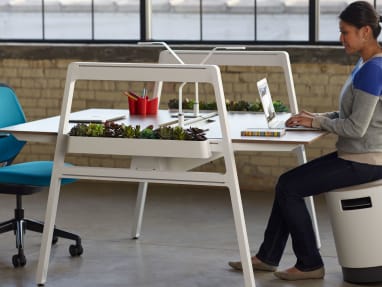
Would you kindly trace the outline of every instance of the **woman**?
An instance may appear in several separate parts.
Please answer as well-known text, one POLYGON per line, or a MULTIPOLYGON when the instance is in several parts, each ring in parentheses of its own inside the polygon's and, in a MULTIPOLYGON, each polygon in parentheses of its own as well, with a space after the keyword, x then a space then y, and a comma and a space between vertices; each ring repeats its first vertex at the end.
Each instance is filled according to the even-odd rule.
MULTIPOLYGON (((277 278, 288 280, 315 279, 323 278, 325 274, 324 264, 316 245, 315 237, 310 217, 304 201, 304 197, 315 195, 342 187, 361 184, 382 178, 382 50, 376 39, 381 32, 380 17, 371 5, 364 1, 357 1, 349 5, 339 16, 340 40, 344 47, 347 54, 360 54, 360 59, 341 91, 339 111, 320 114, 309 113, 305 111, 291 117, 287 122, 287 126, 300 125, 319 128, 338 135, 337 152, 326 155, 291 170, 280 176, 276 188, 276 192, 272 210, 264 236, 264 240, 256 256, 252 257, 253 270, 275 271, 279 263, 290 233, 293 249, 297 259, 296 265, 283 271, 278 271, 274 273, 277 278)), ((228 262, 232 268, 241 270, 241 262, 228 262)))

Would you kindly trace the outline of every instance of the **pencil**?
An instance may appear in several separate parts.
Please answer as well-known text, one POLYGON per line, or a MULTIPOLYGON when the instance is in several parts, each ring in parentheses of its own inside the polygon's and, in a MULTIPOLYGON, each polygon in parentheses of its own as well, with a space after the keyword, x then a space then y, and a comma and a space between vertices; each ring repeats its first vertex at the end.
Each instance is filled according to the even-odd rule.
POLYGON ((123 92, 123 96, 124 95, 135 101, 137 101, 137 98, 133 96, 130 92, 125 92, 127 91, 123 92))

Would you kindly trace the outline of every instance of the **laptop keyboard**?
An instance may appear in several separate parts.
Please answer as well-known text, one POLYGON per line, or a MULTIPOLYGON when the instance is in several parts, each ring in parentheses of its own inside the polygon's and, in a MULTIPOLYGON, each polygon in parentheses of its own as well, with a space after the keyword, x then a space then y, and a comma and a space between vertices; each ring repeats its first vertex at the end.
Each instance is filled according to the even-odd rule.
POLYGON ((279 121, 276 121, 272 122, 270 127, 274 129, 284 129, 285 127, 285 121, 281 121, 283 120, 279 121))

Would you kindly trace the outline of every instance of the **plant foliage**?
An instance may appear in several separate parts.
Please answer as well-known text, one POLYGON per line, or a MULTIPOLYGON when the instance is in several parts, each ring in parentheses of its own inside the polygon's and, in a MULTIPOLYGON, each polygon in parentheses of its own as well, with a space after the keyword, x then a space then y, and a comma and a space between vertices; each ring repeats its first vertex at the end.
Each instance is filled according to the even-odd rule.
POLYGON ((103 124, 95 123, 86 124, 79 123, 72 127, 69 133, 70 136, 100 137, 127 138, 155 139, 174 140, 182 140, 203 141, 207 139, 205 135, 206 130, 194 127, 184 129, 178 126, 173 127, 167 126, 162 126, 156 129, 151 125, 143 129, 138 125, 134 126, 130 125, 119 124, 114 122, 107 122, 103 124))
MULTIPOLYGON (((261 102, 257 101, 253 103, 248 102, 243 100, 238 101, 226 100, 226 107, 227 111, 243 111, 262 112, 263 108, 261 102)), ((217 110, 216 102, 207 102, 199 101, 199 110, 217 110)), ((288 107, 284 105, 281 101, 277 100, 272 102, 276 112, 287 112, 289 111, 288 107)), ((182 109, 193 109, 195 101, 186 98, 182 103, 182 109)), ((178 99, 171 99, 168 103, 168 109, 178 109, 178 103, 179 103, 178 99)))

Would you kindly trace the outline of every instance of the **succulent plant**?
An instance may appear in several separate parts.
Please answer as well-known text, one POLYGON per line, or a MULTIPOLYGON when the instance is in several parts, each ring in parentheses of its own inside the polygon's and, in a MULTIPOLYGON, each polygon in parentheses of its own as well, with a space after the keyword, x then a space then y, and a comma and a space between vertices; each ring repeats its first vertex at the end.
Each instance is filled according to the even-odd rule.
POLYGON ((104 136, 107 137, 123 137, 124 133, 124 126, 116 123, 114 122, 106 122, 104 125, 104 136))
POLYGON ((102 124, 93 123, 87 124, 80 123, 73 126, 69 133, 70 136, 78 136, 101 137, 131 138, 153 139, 176 140, 194 140, 199 141, 206 140, 205 131, 199 128, 193 127, 186 129, 186 130, 178 126, 173 127, 167 126, 163 126, 156 129, 151 125, 150 125, 143 129, 138 125, 134 126, 130 125, 119 124, 114 122, 109 122, 102 124))
POLYGON ((157 136, 157 138, 162 139, 170 140, 173 139, 173 128, 168 126, 163 126, 155 130, 155 132, 157 136))
POLYGON ((125 126, 124 128, 123 137, 128 138, 134 138, 135 136, 135 130, 130 124, 129 126, 125 126))
POLYGON ((186 136, 186 132, 185 131, 182 127, 176 126, 175 128, 174 126, 173 133, 173 138, 176 140, 184 140, 186 136))
POLYGON ((207 139, 205 135, 205 132, 208 130, 204 130, 199 128, 193 127, 191 127, 185 130, 186 136, 186 140, 203 141, 207 139))
POLYGON ((69 135, 76 136, 86 136, 88 127, 87 125, 83 123, 79 123, 73 127, 72 128, 69 133, 69 135))
MULTIPOLYGON (((228 111, 248 111, 259 112, 263 111, 262 104, 258 101, 251 103, 243 100, 235 101, 226 99, 226 107, 228 111)), ((217 110, 217 106, 216 102, 209 102, 199 101, 199 110, 217 110)), ((289 112, 288 107, 284 105, 281 101, 277 100, 273 102, 273 104, 276 112, 289 112)), ((186 98, 183 102, 182 107, 184 109, 192 109, 195 102, 186 98)), ((178 109, 178 99, 170 99, 167 106, 171 109, 178 109)))
POLYGON ((147 127, 142 130, 140 134, 140 138, 149 139, 154 139, 155 137, 155 136, 152 126, 151 127, 147 127))

